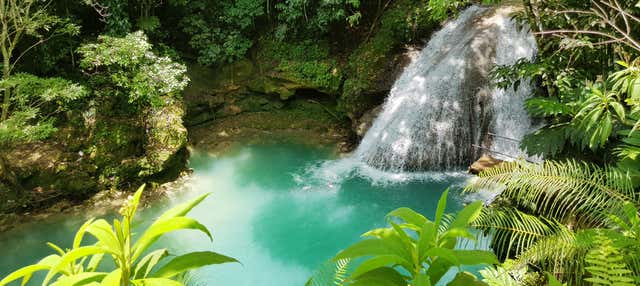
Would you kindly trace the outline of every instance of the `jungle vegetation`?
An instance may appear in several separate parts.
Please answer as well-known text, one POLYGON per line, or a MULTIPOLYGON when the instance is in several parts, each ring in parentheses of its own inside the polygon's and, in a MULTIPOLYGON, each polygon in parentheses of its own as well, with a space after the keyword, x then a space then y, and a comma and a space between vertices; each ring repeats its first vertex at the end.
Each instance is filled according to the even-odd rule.
MULTIPOLYGON (((498 86, 518 85, 529 80, 538 86, 536 94, 525 105, 531 116, 538 119, 542 127, 526 137, 522 144, 531 154, 542 155, 548 161, 538 164, 523 162, 505 163, 482 173, 466 190, 470 192, 488 188, 501 191, 492 205, 471 204, 455 215, 444 215, 443 198, 432 221, 409 209, 398 209, 388 215, 389 227, 365 232, 364 239, 341 252, 309 281, 309 285, 434 285, 449 268, 472 264, 486 265, 479 278, 463 272, 449 285, 638 285, 640 279, 640 218, 638 214, 640 177, 640 2, 636 0, 526 0, 505 2, 522 5, 523 9, 514 15, 535 33, 540 48, 536 59, 494 69, 492 76, 498 86), (490 236, 492 251, 462 251, 454 247, 486 235, 490 236)), ((193 64, 214 67, 230 65, 248 57, 277 62, 278 69, 337 96, 338 116, 346 121, 362 114, 377 99, 366 93, 393 51, 426 35, 440 23, 473 3, 495 4, 502 1, 440 0, 166 0, 0 0, 0 50, 2 56, 0 148, 48 140, 70 125, 81 129, 96 119, 115 116, 131 118, 146 127, 153 112, 182 101, 182 92, 189 82, 187 66, 193 64)), ((134 244, 130 227, 140 196, 140 190, 112 225, 103 220, 90 220, 78 231, 71 250, 51 245, 55 253, 0 280, 0 286, 17 279, 29 280, 33 271, 47 271, 44 285, 182 285, 177 277, 190 268, 236 260, 210 251, 180 255, 162 266, 157 262, 169 257, 165 248, 142 255, 162 233, 180 229, 194 229, 209 235, 208 229, 184 215, 205 197, 166 212, 134 244), (99 272, 96 267, 103 258, 112 258, 116 267, 109 272, 99 272), (86 245, 83 236, 92 235, 98 242, 86 245)), ((99 142, 106 137, 119 139, 117 130, 99 128, 90 133, 96 139, 85 149, 90 153, 102 153, 99 142)), ((111 180, 122 171, 105 159, 100 164, 103 180, 111 180)))

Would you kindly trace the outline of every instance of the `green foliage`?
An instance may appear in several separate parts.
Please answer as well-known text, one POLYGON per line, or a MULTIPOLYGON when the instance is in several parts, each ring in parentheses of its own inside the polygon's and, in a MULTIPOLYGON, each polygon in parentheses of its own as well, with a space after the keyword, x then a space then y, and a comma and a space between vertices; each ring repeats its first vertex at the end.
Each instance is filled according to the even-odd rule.
POLYGON ((260 69, 272 70, 278 73, 278 77, 290 80, 332 95, 338 94, 343 78, 342 68, 334 58, 332 58, 329 52, 329 44, 325 41, 313 41, 309 40, 301 41, 281 42, 270 37, 260 39, 259 51, 257 56, 260 69))
POLYGON ((635 285, 632 271, 625 265, 624 258, 621 254, 619 249, 613 246, 613 242, 605 236, 598 236, 599 244, 596 248, 590 250, 585 259, 588 266, 584 268, 591 274, 591 277, 585 279, 585 281, 590 282, 595 286, 606 285, 631 286, 635 285))
POLYGON ((517 273, 513 273, 516 271, 511 271, 506 267, 507 263, 511 264, 511 261, 507 261, 504 266, 500 266, 493 268, 486 268, 479 271, 483 279, 481 280, 490 286, 518 286, 519 282, 517 278, 521 279, 524 275, 526 270, 522 269, 517 271, 517 273))
POLYGON ((13 95, 10 102, 11 109, 9 117, 4 121, 0 122, 0 144, 13 144, 46 139, 57 130, 54 124, 56 115, 70 110, 74 107, 72 103, 87 97, 89 93, 84 87, 61 78, 42 78, 27 74, 18 74, 0 81, 0 86, 5 89, 11 90, 13 95))
MULTIPOLYGON (((455 215, 445 215, 447 190, 439 200, 435 215, 432 221, 408 208, 400 208, 390 212, 387 216, 390 227, 370 230, 363 235, 364 239, 350 246, 336 255, 334 260, 365 258, 346 279, 344 285, 436 285, 450 268, 464 265, 487 264, 496 264, 497 260, 492 252, 475 250, 462 250, 454 248, 462 239, 475 239, 468 227, 480 214, 482 207, 482 202, 476 202, 469 205, 455 215)), ((461 272, 449 285, 487 285, 478 281, 474 276, 467 273, 461 272)))
MULTIPOLYGON (((21 58, 34 48, 46 42, 54 37, 66 35, 75 35, 79 33, 79 27, 62 18, 49 14, 48 7, 52 1, 21 0, 22 1, 11 1, 3 2, 0 6, 0 24, 3 28, 0 34, 0 49, 2 57, 2 79, 7 79, 10 75, 21 58), (19 49, 22 44, 27 44, 27 48, 19 49)), ((8 118, 11 101, 11 94, 10 90, 5 90, 2 105, 2 113, 0 116, 0 121, 4 121, 8 118)))
POLYGON ((536 97, 527 102, 527 108, 532 116, 544 119, 547 124, 540 130, 528 136, 522 143, 531 154, 539 154, 549 158, 555 158, 574 155, 584 155, 609 163, 616 159, 619 166, 632 171, 640 169, 640 161, 636 160, 638 147, 633 138, 633 130, 639 125, 637 114, 640 91, 640 71, 637 59, 640 53, 640 46, 636 32, 640 27, 639 12, 635 6, 638 2, 631 0, 573 1, 546 0, 542 1, 525 1, 524 10, 515 17, 528 21, 531 28, 538 32, 540 51, 535 62, 520 61, 512 67, 499 67, 494 72, 494 80, 498 86, 534 79, 543 88, 536 97), (552 142, 545 145, 539 142, 552 142))
POLYGON ((190 37, 189 44, 197 53, 199 64, 208 65, 232 62, 243 57, 252 46, 251 31, 257 18, 264 15, 265 0, 216 1, 194 0, 187 5, 186 16, 181 22, 184 32, 190 37))
POLYGON ((336 261, 329 261, 325 263, 318 269, 314 272, 305 285, 306 286, 343 286, 345 282, 347 274, 349 273, 352 264, 350 259, 340 259, 336 261))
MULTIPOLYGON (((452 13, 455 14, 461 9, 469 5, 475 1, 469 0, 428 0, 428 9, 430 13, 431 18, 436 21, 442 21, 448 19, 452 13)), ((485 4, 499 3, 502 0, 483 0, 482 3, 485 4)))
POLYGON ((173 98, 179 98, 183 89, 187 86, 189 79, 186 75, 186 66, 176 63, 168 57, 160 57, 151 52, 151 46, 143 32, 139 31, 123 37, 100 36, 97 43, 83 45, 79 50, 83 57, 80 64, 83 69, 92 74, 91 78, 93 85, 101 91, 106 91, 115 95, 127 98, 128 102, 137 105, 146 106, 144 105, 160 106, 166 104, 166 100, 173 98))
POLYGON ((481 173, 479 178, 469 186, 466 190, 495 189, 502 190, 493 207, 485 209, 473 225, 491 235, 493 249, 501 258, 516 257, 519 265, 534 265, 543 271, 557 274, 571 285, 583 285, 596 275, 588 269, 599 272, 600 277, 617 273, 625 277, 615 281, 626 281, 640 272, 638 261, 640 220, 635 205, 639 203, 629 174, 614 168, 603 168, 584 163, 548 161, 542 164, 518 162, 505 163, 481 173), (612 269, 599 269, 593 253, 609 250, 612 269), (601 249, 600 241, 611 240, 611 246, 617 249, 601 249), (626 253, 622 259, 615 258, 615 253, 626 253))
POLYGON ((184 285, 176 279, 181 273, 207 265, 238 262, 234 259, 211 251, 195 252, 174 256, 166 249, 149 249, 162 235, 179 230, 196 230, 211 238, 210 231, 196 220, 186 217, 187 213, 205 199, 207 195, 200 196, 192 201, 179 205, 165 212, 134 240, 133 230, 134 218, 144 187, 143 185, 120 211, 122 218, 113 220, 113 225, 102 219, 92 219, 83 224, 75 235, 71 249, 63 249, 51 243, 47 243, 56 253, 46 257, 35 264, 21 268, 0 280, 0 286, 7 285, 12 282, 22 280, 22 285, 26 284, 35 272, 44 271, 48 272, 41 285, 184 285), (105 258, 111 258, 115 267, 102 272, 99 267, 105 258), (93 236, 96 242, 92 244, 85 244, 85 235, 93 236))
POLYGON ((619 210, 625 202, 638 200, 631 181, 627 174, 615 168, 602 168, 591 164, 572 161, 559 162, 553 161, 547 161, 541 164, 537 164, 522 162, 511 162, 502 164, 481 173, 478 180, 466 188, 471 191, 494 187, 498 185, 505 187, 500 196, 510 201, 516 207, 530 211, 533 215, 545 217, 563 222, 570 220, 589 225, 601 225, 603 220, 602 210, 619 210))
POLYGON ((160 28, 160 19, 156 16, 149 16, 147 17, 142 17, 138 18, 136 25, 138 29, 142 30, 148 33, 153 32, 160 28))
POLYGON ((328 32, 332 24, 344 24, 348 23, 351 25, 357 24, 361 15, 358 10, 360 6, 360 0, 330 0, 326 1, 292 0, 277 1, 275 8, 278 14, 278 26, 276 30, 276 37, 281 40, 285 40, 286 37, 292 35, 299 36, 303 34, 310 35, 322 35, 328 32))
POLYGON ((129 17, 128 11, 129 7, 129 1, 125 0, 83 0, 84 3, 94 8, 101 20, 101 21, 105 23, 105 31, 107 35, 114 36, 123 36, 130 32, 132 27, 129 17))

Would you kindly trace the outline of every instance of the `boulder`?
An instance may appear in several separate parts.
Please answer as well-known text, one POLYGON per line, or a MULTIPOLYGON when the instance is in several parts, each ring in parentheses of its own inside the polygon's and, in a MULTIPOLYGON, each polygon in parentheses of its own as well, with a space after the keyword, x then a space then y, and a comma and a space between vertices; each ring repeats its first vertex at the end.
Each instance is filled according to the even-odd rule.
POLYGON ((496 166, 502 163, 503 161, 504 160, 497 159, 492 157, 488 155, 483 155, 469 167, 469 173, 476 175, 486 170, 496 166))
POLYGON ((359 119, 354 121, 352 125, 352 129, 359 138, 363 138, 366 133, 371 127, 373 123, 380 113, 382 111, 383 105, 380 105, 364 113, 359 119))

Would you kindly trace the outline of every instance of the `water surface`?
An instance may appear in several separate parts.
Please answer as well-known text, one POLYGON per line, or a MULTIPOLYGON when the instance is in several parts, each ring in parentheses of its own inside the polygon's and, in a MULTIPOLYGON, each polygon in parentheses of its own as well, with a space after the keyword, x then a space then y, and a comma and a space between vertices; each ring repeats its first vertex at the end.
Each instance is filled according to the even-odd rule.
MULTIPOLYGON (((322 170, 345 160, 334 160, 332 150, 320 147, 288 143, 273 143, 245 146, 220 157, 197 154, 192 157, 190 164, 195 173, 182 190, 165 202, 160 202, 142 212, 140 219, 147 223, 172 205, 206 192, 213 194, 189 214, 209 227, 214 237, 213 243, 199 233, 187 231, 175 233, 159 242, 175 253, 198 250, 213 250, 236 258, 243 263, 206 267, 192 274, 191 285, 251 285, 296 286, 303 285, 312 271, 343 248, 358 240, 360 235, 371 228, 384 226, 386 213, 398 207, 407 206, 431 217, 442 191, 450 185, 460 186, 466 179, 465 175, 431 173, 415 178, 385 182, 362 175, 366 172, 347 171, 347 167, 338 168, 342 175, 321 177, 330 172, 322 170)), ((0 277, 26 264, 35 262, 50 252, 43 242, 49 241, 68 246, 76 229, 82 222, 81 218, 65 217, 23 225, 0 236, 3 253, 0 262, 0 277)), ((455 191, 449 198, 449 210, 454 211, 461 207, 462 199, 455 191)))

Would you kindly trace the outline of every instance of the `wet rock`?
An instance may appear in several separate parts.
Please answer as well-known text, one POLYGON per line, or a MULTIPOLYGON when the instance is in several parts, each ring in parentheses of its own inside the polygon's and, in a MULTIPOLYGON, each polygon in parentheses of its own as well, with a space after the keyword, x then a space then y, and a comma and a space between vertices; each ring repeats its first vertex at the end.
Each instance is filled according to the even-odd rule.
POLYGON ((353 122, 352 129, 359 138, 362 138, 370 128, 375 120, 378 116, 382 110, 383 106, 380 105, 366 112, 357 120, 353 122))
POLYGON ((337 148, 340 153, 347 153, 351 152, 355 149, 355 145, 350 142, 346 141, 342 141, 337 143, 337 148))
POLYGON ((499 159, 497 159, 487 155, 483 155, 475 162, 469 167, 469 173, 476 175, 486 170, 496 166, 502 163, 503 161, 499 159))

